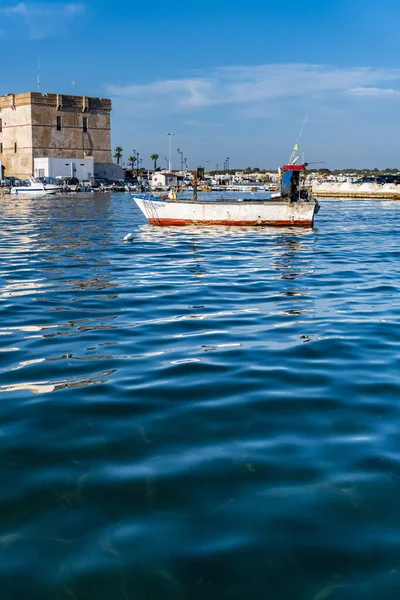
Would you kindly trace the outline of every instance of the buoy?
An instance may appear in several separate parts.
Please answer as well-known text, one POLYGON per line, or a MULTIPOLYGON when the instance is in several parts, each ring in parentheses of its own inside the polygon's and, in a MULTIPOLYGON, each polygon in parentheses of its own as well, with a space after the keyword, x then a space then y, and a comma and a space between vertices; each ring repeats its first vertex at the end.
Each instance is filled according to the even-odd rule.
POLYGON ((132 233, 130 233, 126 235, 123 239, 124 242, 128 242, 133 241, 134 238, 132 233))

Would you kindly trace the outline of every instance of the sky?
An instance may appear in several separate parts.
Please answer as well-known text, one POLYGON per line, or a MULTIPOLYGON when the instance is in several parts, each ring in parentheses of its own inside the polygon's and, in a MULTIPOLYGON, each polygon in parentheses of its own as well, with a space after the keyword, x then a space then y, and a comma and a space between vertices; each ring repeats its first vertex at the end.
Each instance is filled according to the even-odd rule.
POLYGON ((159 153, 159 166, 166 167, 169 151, 168 132, 172 133, 172 159, 174 168, 180 168, 180 149, 190 168, 222 169, 228 156, 230 168, 256 167, 274 169, 287 161, 305 120, 300 146, 306 160, 327 168, 400 168, 400 71, 399 0, 343 0, 225 1, 217 0, 161 2, 157 0, 136 2, 121 0, 24 1, 0 0, 0 39, 2 59, 0 67, 0 94, 35 91, 37 86, 37 62, 40 58, 41 92, 83 95, 112 98, 112 147, 121 146, 125 164, 134 150, 139 153, 142 167, 151 167, 150 154, 159 153))

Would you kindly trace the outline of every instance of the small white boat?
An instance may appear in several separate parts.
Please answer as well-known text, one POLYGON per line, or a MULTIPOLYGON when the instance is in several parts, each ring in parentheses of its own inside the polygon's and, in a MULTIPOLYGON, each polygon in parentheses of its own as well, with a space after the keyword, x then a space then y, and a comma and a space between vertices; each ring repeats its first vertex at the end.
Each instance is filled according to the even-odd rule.
POLYGON ((306 165, 299 165, 289 164, 282 168, 281 192, 271 199, 271 193, 267 192, 263 198, 232 199, 198 200, 196 192, 193 199, 164 198, 134 196, 133 199, 150 224, 162 226, 203 225, 252 226, 283 226, 312 227, 315 215, 319 209, 319 205, 308 190, 300 185, 300 175, 305 169, 306 165))
POLYGON ((29 185, 23 186, 11 187, 10 193, 14 195, 26 195, 38 197, 57 193, 63 189, 60 186, 52 184, 47 184, 40 181, 30 176, 29 181, 29 185))
POLYGON ((227 190, 231 191, 250 192, 248 193, 254 192, 267 191, 264 186, 260 186, 259 184, 255 183, 251 184, 234 184, 230 186, 228 186, 227 190))

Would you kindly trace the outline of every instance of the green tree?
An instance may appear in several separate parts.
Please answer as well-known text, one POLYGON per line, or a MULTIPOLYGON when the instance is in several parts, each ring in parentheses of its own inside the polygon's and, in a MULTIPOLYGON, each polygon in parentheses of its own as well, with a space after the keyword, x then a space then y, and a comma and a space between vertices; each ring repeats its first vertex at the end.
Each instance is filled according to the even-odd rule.
POLYGON ((131 163, 132 173, 133 174, 134 167, 135 161, 136 163, 137 157, 135 156, 130 156, 128 159, 129 162, 131 163))
POLYGON ((117 161, 118 166, 122 157, 123 149, 122 147, 117 146, 114 151, 114 157, 117 161))
POLYGON ((158 169, 157 168, 157 160, 159 157, 159 155, 157 154, 152 154, 150 157, 154 164, 154 170, 158 169))

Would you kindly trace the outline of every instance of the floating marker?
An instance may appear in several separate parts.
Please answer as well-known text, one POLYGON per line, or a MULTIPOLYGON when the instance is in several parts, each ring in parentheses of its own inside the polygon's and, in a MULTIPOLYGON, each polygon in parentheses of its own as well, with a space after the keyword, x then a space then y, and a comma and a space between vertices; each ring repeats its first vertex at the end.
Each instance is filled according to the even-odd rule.
POLYGON ((132 233, 130 233, 126 235, 123 239, 124 242, 129 242, 133 241, 134 237, 132 233))

